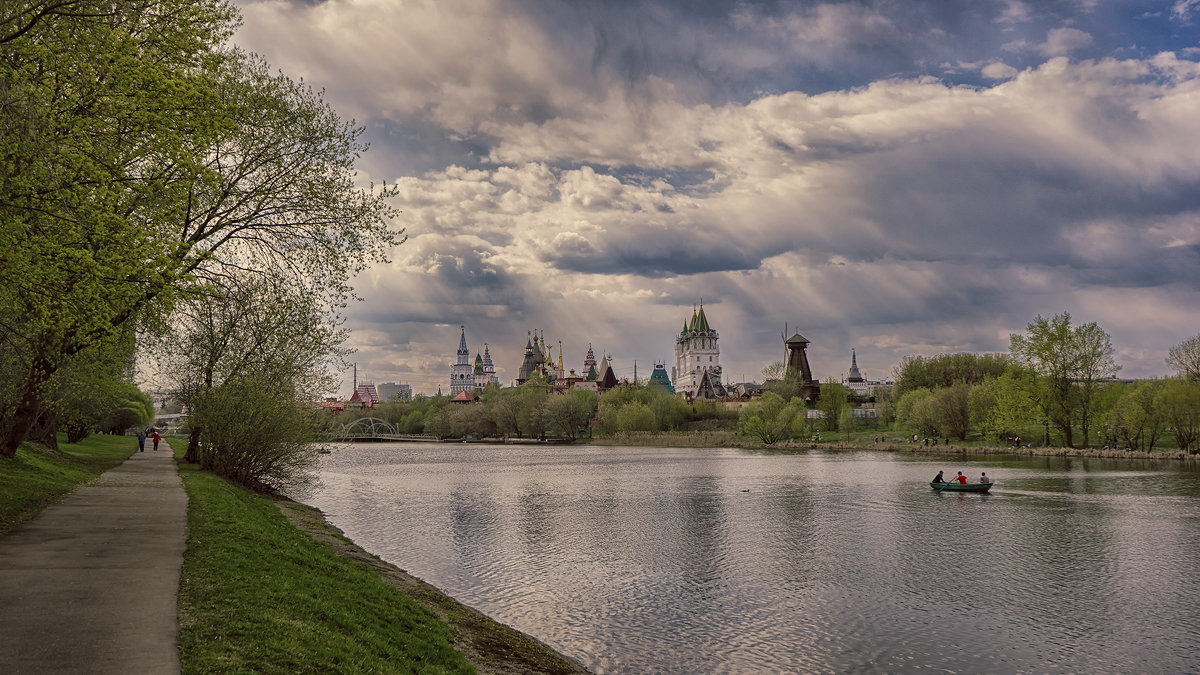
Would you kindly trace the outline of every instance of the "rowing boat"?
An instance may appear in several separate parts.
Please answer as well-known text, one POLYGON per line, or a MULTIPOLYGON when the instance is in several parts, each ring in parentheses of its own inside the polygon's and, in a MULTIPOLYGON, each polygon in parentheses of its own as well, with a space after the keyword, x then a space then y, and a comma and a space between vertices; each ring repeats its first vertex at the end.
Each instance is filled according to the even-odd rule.
POLYGON ((961 484, 957 482, 943 483, 935 482, 931 482, 930 485, 932 489, 940 491, 974 492, 987 493, 994 483, 973 483, 961 484))

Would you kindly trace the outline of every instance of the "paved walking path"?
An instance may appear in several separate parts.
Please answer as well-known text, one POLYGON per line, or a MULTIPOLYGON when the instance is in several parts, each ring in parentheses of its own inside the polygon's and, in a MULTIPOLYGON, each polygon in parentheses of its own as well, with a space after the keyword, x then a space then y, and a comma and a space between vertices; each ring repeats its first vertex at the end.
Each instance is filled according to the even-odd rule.
POLYGON ((148 440, 145 452, 141 452, 0 538, 0 673, 131 673, 179 673, 177 595, 187 531, 187 498, 169 447, 164 441, 156 453, 148 440))

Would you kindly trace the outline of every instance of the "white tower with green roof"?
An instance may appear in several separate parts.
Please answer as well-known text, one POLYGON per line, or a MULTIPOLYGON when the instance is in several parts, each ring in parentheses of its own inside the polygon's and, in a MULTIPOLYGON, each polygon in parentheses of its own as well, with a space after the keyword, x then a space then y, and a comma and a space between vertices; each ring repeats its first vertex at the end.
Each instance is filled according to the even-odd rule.
POLYGON ((724 390, 721 381, 720 354, 718 344, 719 334, 709 325, 702 302, 697 310, 694 306, 692 318, 683 327, 676 339, 675 352, 676 361, 671 373, 671 378, 676 393, 684 393, 695 398, 704 382, 704 391, 699 392, 703 396, 718 395, 723 395, 724 390))

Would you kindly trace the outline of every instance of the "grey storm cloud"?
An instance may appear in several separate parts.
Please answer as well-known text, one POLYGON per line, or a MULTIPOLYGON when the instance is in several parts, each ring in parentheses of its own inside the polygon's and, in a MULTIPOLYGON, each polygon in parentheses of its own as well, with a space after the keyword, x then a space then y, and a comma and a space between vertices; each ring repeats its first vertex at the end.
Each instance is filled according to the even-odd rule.
POLYGON ((750 269, 757 267, 761 258, 739 250, 737 246, 707 238, 696 240, 695 233, 683 228, 679 232, 648 235, 634 230, 622 233, 620 239, 601 242, 599 246, 583 241, 571 247, 561 247, 545 257, 546 261, 561 270, 591 274, 634 274, 652 278, 657 277, 750 269))

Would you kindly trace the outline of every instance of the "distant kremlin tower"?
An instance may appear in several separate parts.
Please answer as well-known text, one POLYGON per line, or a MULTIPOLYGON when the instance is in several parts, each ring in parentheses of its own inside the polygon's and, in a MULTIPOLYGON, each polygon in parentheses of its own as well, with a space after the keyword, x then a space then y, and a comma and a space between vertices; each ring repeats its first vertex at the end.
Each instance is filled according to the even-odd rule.
POLYGON ((470 361, 470 353, 465 338, 465 327, 460 325, 460 344, 457 351, 457 362, 451 366, 450 379, 450 396, 452 397, 464 392, 472 394, 485 388, 491 384, 498 384, 498 378, 486 343, 482 355, 476 354, 474 365, 470 361))
POLYGON ((685 323, 681 332, 676 339, 675 352, 676 363, 672 370, 671 379, 674 384, 674 391, 685 395, 689 398, 725 398, 727 393, 721 381, 721 368, 719 359, 718 332, 710 327, 701 302, 699 310, 694 309, 690 322, 685 323))
POLYGON ((544 381, 552 383, 558 378, 562 377, 561 360, 561 342, 560 346, 560 364, 556 367, 552 354, 546 344, 544 336, 539 337, 537 331, 531 331, 527 340, 521 365, 518 370, 516 381, 519 386, 536 376, 540 376, 544 381))

